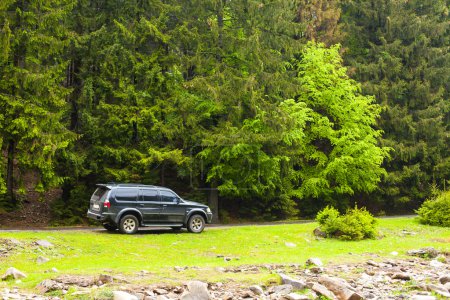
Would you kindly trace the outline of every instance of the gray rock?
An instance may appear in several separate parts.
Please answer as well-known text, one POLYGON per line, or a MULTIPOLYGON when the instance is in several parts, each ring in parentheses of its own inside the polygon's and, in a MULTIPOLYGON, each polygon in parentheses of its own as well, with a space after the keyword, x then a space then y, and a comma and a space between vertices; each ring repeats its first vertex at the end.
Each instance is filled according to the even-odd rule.
POLYGON ((309 266, 313 266, 322 267, 323 265, 322 261, 318 258, 310 258, 306 261, 306 265, 309 266))
POLYGON ((185 292, 181 297, 182 300, 207 300, 211 299, 207 288, 207 284, 203 282, 197 281, 192 281, 187 284, 188 291, 185 292))
POLYGON ((438 256, 439 255, 439 251, 432 247, 427 247, 423 248, 415 250, 411 250, 407 251, 407 254, 412 256, 416 256, 424 258, 434 258, 438 256))
POLYGON ((319 279, 319 283, 326 287, 330 291, 340 300, 359 300, 364 298, 362 296, 355 292, 354 288, 349 285, 344 279, 326 276, 320 276, 319 279))
POLYGON ((24 273, 13 267, 11 267, 7 269, 6 273, 2 276, 2 280, 19 279, 28 277, 24 274, 24 273))
POLYGON ((293 290, 293 286, 289 284, 282 284, 284 285, 274 286, 272 290, 274 294, 285 295, 290 294, 293 290))
POLYGON ((430 266, 437 268, 441 268, 441 267, 445 266, 445 264, 435 259, 431 261, 430 262, 430 266))
POLYGON ((263 290, 260 286, 256 285, 252 286, 250 286, 249 289, 256 295, 261 296, 259 295, 264 295, 264 291, 263 290))
POLYGON ((326 238, 327 236, 327 234, 323 231, 319 228, 321 227, 318 227, 314 229, 313 234, 317 237, 326 238))
POLYGON ((336 296, 329 290, 324 286, 323 285, 318 283, 314 283, 311 287, 312 290, 318 294, 326 297, 329 299, 333 300, 337 300, 336 296))
POLYGON ((113 283, 114 281, 114 280, 113 276, 106 274, 100 274, 98 280, 102 282, 103 284, 108 283, 113 283))
POLYGON ((306 288, 306 282, 303 281, 298 279, 294 279, 290 277, 285 274, 281 273, 279 273, 279 275, 281 278, 282 284, 287 284, 292 285, 293 288, 298 289, 302 289, 306 288))
POLYGON ((36 261, 38 264, 42 264, 47 262, 51 260, 50 259, 42 256, 39 256, 36 260, 36 261))
POLYGON ((64 284, 60 283, 50 279, 47 279, 43 281, 36 286, 37 290, 42 294, 46 293, 46 292, 58 290, 63 290, 67 288, 64 284))
POLYGON ((446 297, 450 298, 450 294, 448 290, 443 286, 435 285, 431 284, 427 284, 426 287, 428 291, 431 291, 436 293, 444 297, 446 297))
POLYGON ((167 290, 160 288, 156 288, 158 289, 154 289, 153 292, 158 295, 164 295, 168 294, 168 291, 167 290))
POLYGON ((286 295, 283 297, 289 300, 307 300, 311 299, 309 297, 305 295, 301 295, 296 293, 291 293, 286 295))
POLYGON ((444 284, 444 288, 446 288, 450 293, 450 282, 448 282, 444 284))
POLYGON ((37 243, 35 244, 44 248, 50 248, 54 246, 53 244, 46 240, 39 240, 34 243, 37 243))
POLYGON ((368 265, 375 267, 379 267, 380 265, 374 261, 373 260, 369 260, 365 263, 368 265))
POLYGON ((123 291, 113 291, 113 300, 137 300, 139 299, 135 296, 123 291))
POLYGON ((440 277, 439 278, 439 282, 444 285, 449 282, 450 282, 450 275, 444 275, 440 277))

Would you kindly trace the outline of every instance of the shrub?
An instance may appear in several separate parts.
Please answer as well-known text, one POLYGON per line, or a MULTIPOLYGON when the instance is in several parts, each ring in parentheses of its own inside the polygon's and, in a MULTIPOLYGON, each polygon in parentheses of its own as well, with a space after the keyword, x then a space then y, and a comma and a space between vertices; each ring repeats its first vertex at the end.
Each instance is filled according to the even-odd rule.
POLYGON ((359 208, 356 206, 352 209, 347 210, 346 215, 342 215, 334 208, 328 206, 317 214, 316 219, 319 223, 323 231, 326 232, 329 237, 336 237, 345 240, 360 240, 368 238, 375 239, 377 234, 376 227, 376 219, 364 208, 359 208))
POLYGON ((424 224, 439 226, 450 227, 450 191, 439 193, 436 197, 426 200, 422 205, 416 212, 419 216, 419 221, 424 224))

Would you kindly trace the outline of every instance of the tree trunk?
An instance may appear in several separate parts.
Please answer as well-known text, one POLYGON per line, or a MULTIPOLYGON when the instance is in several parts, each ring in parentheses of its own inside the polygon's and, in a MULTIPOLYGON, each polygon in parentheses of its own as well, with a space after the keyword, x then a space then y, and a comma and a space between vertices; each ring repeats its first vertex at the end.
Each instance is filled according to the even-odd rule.
POLYGON ((16 200, 14 192, 14 163, 15 153, 16 143, 12 140, 11 139, 8 143, 7 154, 7 171, 6 178, 7 194, 7 198, 11 207, 15 207, 17 203, 16 204, 16 200))
POLYGON ((208 198, 208 204, 213 214, 212 223, 220 223, 219 216, 219 198, 218 196, 219 192, 217 188, 217 185, 214 181, 211 185, 208 198))

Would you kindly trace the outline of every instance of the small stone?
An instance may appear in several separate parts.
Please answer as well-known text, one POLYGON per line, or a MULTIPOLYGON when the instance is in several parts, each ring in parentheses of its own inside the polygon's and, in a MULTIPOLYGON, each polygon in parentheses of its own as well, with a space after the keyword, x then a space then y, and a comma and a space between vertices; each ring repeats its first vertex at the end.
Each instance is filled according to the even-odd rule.
POLYGON ((436 293, 444 297, 446 297, 450 298, 450 294, 448 290, 443 286, 440 286, 431 284, 427 284, 426 287, 428 291, 431 291, 436 293))
POLYGON ((438 256, 439 255, 439 251, 432 247, 427 247, 416 250, 411 250, 407 251, 407 254, 412 256, 416 256, 424 258, 434 258, 438 256))
POLYGON ((36 287, 38 291, 42 294, 49 292, 49 291, 62 290, 66 288, 67 287, 63 284, 50 279, 46 279, 38 284, 36 287))
POLYGON ((153 292, 159 295, 164 295, 168 294, 168 291, 164 289, 158 288, 156 289, 154 289, 153 292))
POLYGON ((450 282, 450 275, 445 275, 440 277, 439 278, 439 282, 444 285, 449 282, 450 282))
POLYGON ((37 243, 35 244, 44 248, 50 248, 54 246, 53 244, 46 240, 39 240, 34 243, 37 243))
POLYGON ((444 284, 444 288, 446 288, 450 293, 450 282, 448 282, 444 284))
POLYGON ((376 267, 379 267, 379 264, 372 260, 369 260, 365 263, 368 265, 376 267))
POLYGON ((289 300, 307 300, 311 299, 309 297, 305 295, 301 295, 296 293, 291 293, 289 294, 284 296, 284 298, 288 299, 289 300))
POLYGON ((272 290, 275 294, 285 295, 290 294, 293 290, 293 286, 290 284, 282 284, 284 285, 274 286, 272 290))
POLYGON ((100 274, 98 280, 102 282, 103 284, 108 283, 113 283, 114 281, 114 280, 113 276, 106 274, 100 274))
POLYGON ((295 243, 287 242, 286 241, 285 246, 291 248, 295 248, 297 245, 295 243))
POLYGON ((390 254, 394 256, 398 256, 399 253, 396 251, 392 251, 390 254))
POLYGON ((406 273, 396 273, 394 274, 393 274, 391 278, 394 279, 398 279, 407 281, 411 280, 411 275, 406 273))
POLYGON ((324 268, 323 267, 319 267, 315 266, 316 267, 312 267, 309 269, 312 273, 316 274, 319 274, 324 272, 324 268))
POLYGON ((249 288, 254 294, 259 296, 264 295, 264 291, 263 290, 260 286, 256 285, 252 286, 249 287, 249 288))
POLYGON ((36 261, 38 264, 42 264, 47 262, 51 260, 50 259, 42 256, 39 256, 36 261))
POLYGON ((182 300, 207 300, 211 299, 207 287, 208 286, 206 283, 198 281, 192 281, 187 284, 188 291, 184 293, 181 297, 182 300))
POLYGON ((436 297, 435 296, 423 295, 415 295, 411 297, 410 300, 436 300, 436 297))
POLYGON ((313 232, 313 233, 316 237, 325 238, 327 237, 327 234, 318 227, 319 228, 315 228, 313 232))
POLYGON ((185 268, 179 266, 175 266, 174 269, 175 271, 180 272, 185 270, 185 268))
POLYGON ((329 299, 333 300, 337 300, 336 296, 324 286, 323 285, 318 283, 314 283, 311 287, 312 290, 318 294, 326 297, 329 299))
POLYGON ((306 265, 309 266, 316 266, 320 267, 324 265, 323 264, 322 261, 318 258, 310 258, 306 261, 306 265))
POLYGON ((444 263, 437 261, 439 260, 433 260, 430 262, 430 266, 437 268, 440 268, 444 266, 446 264, 442 264, 444 263))
POLYGON ((224 261, 231 261, 231 258, 229 257, 224 257, 224 261))

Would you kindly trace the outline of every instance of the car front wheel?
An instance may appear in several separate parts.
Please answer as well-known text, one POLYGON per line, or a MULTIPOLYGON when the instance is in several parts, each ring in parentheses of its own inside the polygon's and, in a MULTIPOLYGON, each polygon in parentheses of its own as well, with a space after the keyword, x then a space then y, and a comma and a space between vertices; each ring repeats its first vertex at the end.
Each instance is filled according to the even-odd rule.
POLYGON ((203 216, 196 214, 192 216, 189 219, 187 226, 188 231, 192 233, 201 233, 203 230, 205 226, 205 220, 203 216))
POLYGON ((133 215, 127 215, 123 217, 122 218, 119 225, 119 230, 121 233, 128 234, 132 234, 136 233, 138 229, 139 223, 138 219, 133 215))

